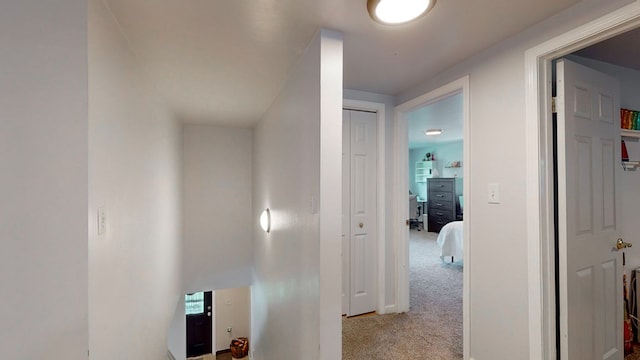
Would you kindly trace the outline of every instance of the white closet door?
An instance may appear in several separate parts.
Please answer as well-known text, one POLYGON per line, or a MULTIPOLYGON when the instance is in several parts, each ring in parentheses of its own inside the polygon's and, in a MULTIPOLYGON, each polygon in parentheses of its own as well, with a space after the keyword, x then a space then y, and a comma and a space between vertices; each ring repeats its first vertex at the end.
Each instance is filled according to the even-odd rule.
MULTIPOLYGON (((348 159, 343 165, 344 172, 348 166, 348 174, 342 174, 348 177, 348 191, 344 191, 343 206, 347 209, 345 201, 349 200, 349 219, 343 223, 345 237, 348 241, 348 245, 343 243, 343 257, 348 251, 349 269, 344 271, 344 277, 349 276, 349 304, 346 312, 349 316, 375 311, 376 303, 377 245, 376 235, 377 227, 376 205, 377 187, 377 114, 359 111, 344 111, 344 115, 345 139, 348 143, 343 146, 349 150, 348 159)), ((347 189, 347 180, 343 180, 344 190, 347 189)))

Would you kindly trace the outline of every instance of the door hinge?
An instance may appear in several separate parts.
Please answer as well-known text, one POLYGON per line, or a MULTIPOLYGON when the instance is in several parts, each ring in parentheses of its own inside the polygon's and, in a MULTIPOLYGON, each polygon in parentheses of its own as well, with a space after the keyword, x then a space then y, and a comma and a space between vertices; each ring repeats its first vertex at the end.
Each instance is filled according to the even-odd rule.
POLYGON ((556 108, 556 97, 552 97, 551 102, 552 113, 557 113, 556 108))

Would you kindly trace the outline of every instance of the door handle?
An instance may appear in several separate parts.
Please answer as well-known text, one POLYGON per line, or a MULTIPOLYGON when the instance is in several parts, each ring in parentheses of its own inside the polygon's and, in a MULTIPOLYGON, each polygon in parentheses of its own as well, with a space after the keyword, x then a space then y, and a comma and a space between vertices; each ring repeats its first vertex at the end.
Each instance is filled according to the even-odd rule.
POLYGON ((616 250, 619 250, 632 247, 632 244, 630 243, 624 242, 622 238, 619 238, 616 243, 616 250))
POLYGON ((363 228, 364 225, 361 221, 358 226, 360 227, 358 228, 363 228))

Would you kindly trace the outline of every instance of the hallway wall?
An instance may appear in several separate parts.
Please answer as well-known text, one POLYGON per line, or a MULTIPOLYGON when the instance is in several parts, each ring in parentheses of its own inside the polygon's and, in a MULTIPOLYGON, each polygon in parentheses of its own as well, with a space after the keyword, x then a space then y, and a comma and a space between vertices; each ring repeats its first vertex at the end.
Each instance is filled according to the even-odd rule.
POLYGON ((287 83, 267 113, 254 129, 254 203, 252 216, 254 233, 254 269, 251 293, 252 305, 251 315, 252 359, 257 360, 296 359, 339 359, 341 355, 341 266, 340 250, 341 167, 335 165, 341 162, 342 54, 341 34, 321 29, 291 72, 287 83), (271 208, 272 230, 268 235, 257 226, 257 220, 264 208, 271 208))
POLYGON ((533 200, 527 198, 527 169, 525 160, 527 147, 525 115, 525 53, 528 49, 631 2, 627 0, 597 1, 582 2, 452 67, 445 72, 399 95, 398 100, 402 103, 468 74, 470 81, 470 121, 469 136, 470 158, 465 160, 465 173, 473 174, 465 203, 465 218, 470 230, 470 262, 464 266, 469 273, 470 315, 469 323, 470 337, 466 345, 470 348, 470 357, 476 360, 499 359, 529 359, 529 354, 530 340, 540 341, 538 334, 530 334, 529 301, 529 259, 527 236, 527 202, 533 200), (501 204, 489 204, 487 198, 487 183, 499 183, 501 204), (507 254, 499 249, 509 249, 507 254))
POLYGON ((87 217, 87 175, 88 171, 87 148, 87 4, 82 0, 36 1, 4 0, 0 6, 0 108, 0 350, 2 359, 56 358, 61 359, 86 359, 88 346, 87 217))
POLYGON ((215 294, 215 325, 216 340, 214 344, 215 351, 225 350, 230 348, 230 344, 232 339, 240 337, 249 337, 251 328, 250 311, 251 303, 249 287, 216 290, 215 294), (226 332, 229 327, 233 328, 231 332, 226 332))
POLYGON ((183 266, 184 274, 185 293, 249 286, 251 282, 251 266, 253 257, 252 244, 254 220, 252 215, 252 130, 248 128, 239 128, 211 125, 184 124, 183 129, 184 163, 183 167, 184 221, 183 266))
POLYGON ((89 235, 89 339, 91 360, 134 359, 166 359, 169 324, 182 295, 181 276, 181 166, 182 136, 181 127, 156 93, 152 83, 147 78, 102 0, 89 0, 89 7, 89 200, 88 205, 89 235), (97 221, 97 207, 102 207, 107 215, 106 232, 98 236, 97 221))

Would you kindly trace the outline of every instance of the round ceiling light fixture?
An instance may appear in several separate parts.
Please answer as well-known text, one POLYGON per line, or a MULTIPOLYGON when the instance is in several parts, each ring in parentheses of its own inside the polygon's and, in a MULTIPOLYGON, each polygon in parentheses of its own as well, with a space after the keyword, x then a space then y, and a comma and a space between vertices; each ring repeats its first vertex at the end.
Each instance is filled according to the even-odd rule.
POLYGON ((436 2, 436 0, 367 0, 367 6, 370 16, 377 22, 384 24, 403 24, 423 16, 432 9, 436 2))

